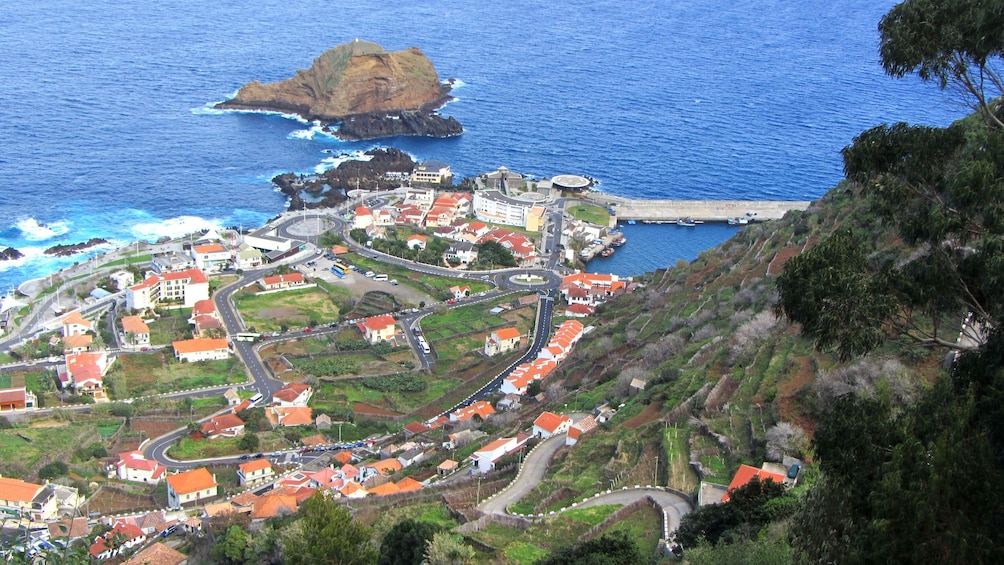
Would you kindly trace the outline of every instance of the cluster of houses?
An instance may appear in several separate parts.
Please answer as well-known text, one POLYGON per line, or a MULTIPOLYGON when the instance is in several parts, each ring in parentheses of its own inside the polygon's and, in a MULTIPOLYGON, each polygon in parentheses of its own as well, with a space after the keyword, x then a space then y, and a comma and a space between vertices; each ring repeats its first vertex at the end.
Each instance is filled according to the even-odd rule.
POLYGON ((531 382, 543 380, 564 360, 581 337, 584 329, 582 323, 577 320, 566 320, 559 327, 546 347, 542 349, 535 360, 518 365, 503 381, 500 390, 503 394, 525 395, 531 382))
POLYGON ((579 272, 564 277, 560 286, 559 290, 567 305, 565 315, 569 317, 585 317, 593 315, 597 306, 613 297, 634 290, 631 286, 614 274, 606 274, 579 272))
MULTIPOLYGON (((536 248, 531 240, 525 236, 504 229, 491 227, 486 221, 523 227, 539 232, 542 226, 527 227, 525 222, 496 221, 495 215, 486 215, 479 212, 475 205, 474 215, 484 221, 469 221, 465 219, 472 213, 471 201, 478 202, 482 192, 475 193, 473 197, 469 193, 437 192, 432 189, 409 189, 402 201, 393 206, 375 210, 362 206, 356 208, 353 223, 354 229, 363 229, 372 240, 385 237, 386 228, 396 225, 409 225, 426 227, 436 236, 453 242, 444 254, 444 261, 461 266, 477 260, 477 245, 489 241, 497 242, 507 248, 521 266, 531 265, 537 258, 536 248)), ((416 233, 408 238, 407 245, 413 249, 425 249, 427 237, 416 233)), ((538 206, 542 224, 544 208, 538 206)))

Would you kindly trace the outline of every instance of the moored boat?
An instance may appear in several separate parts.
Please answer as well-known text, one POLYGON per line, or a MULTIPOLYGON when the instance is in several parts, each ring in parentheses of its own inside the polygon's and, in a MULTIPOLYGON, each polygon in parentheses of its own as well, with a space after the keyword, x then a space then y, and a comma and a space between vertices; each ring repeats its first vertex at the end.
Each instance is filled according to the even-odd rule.
POLYGON ((607 248, 600 252, 600 256, 604 258, 605 258, 609 257, 613 255, 615 251, 613 248, 607 248))
POLYGON ((688 227, 692 227, 697 225, 692 219, 688 217, 689 218, 683 218, 677 219, 676 223, 681 226, 688 227))
POLYGON ((626 243, 626 238, 622 236, 617 238, 611 244, 615 247, 619 247, 626 243))

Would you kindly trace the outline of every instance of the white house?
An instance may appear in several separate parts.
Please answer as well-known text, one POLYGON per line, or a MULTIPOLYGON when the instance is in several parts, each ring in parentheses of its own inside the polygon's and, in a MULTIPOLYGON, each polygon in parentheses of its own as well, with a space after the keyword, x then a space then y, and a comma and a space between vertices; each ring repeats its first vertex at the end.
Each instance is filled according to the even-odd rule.
POLYGON ((353 223, 353 229, 364 229, 374 224, 374 217, 370 209, 364 206, 360 206, 355 209, 355 213, 353 223))
POLYGON ((179 508, 183 505, 194 502, 198 503, 216 496, 218 485, 214 476, 204 467, 167 476, 167 487, 168 506, 172 508, 179 508))
POLYGON ((358 327, 368 341, 372 344, 393 339, 396 334, 396 321, 391 315, 383 314, 368 318, 358 323, 358 327))
POLYGON ((311 386, 300 383, 289 383, 284 386, 273 394, 272 404, 283 407, 301 407, 306 406, 313 392, 311 386))
POLYGON ((268 459, 263 458, 243 463, 239 465, 237 474, 240 486, 252 486, 258 484, 267 482, 273 479, 275 475, 271 464, 268 459))
POLYGON ((123 452, 119 454, 119 461, 114 464, 117 476, 120 480, 139 482, 151 484, 157 484, 160 480, 164 478, 167 468, 155 461, 149 460, 145 458, 141 451, 135 450, 136 451, 123 452))
POLYGON ((519 346, 520 340, 520 334, 517 328, 505 328, 491 331, 485 339, 484 352, 485 356, 492 356, 514 350, 519 346))
POLYGON ((135 347, 150 346, 150 331, 148 326, 140 316, 125 316, 121 319, 121 323, 126 340, 129 344, 135 347))
POLYGON ((151 276, 139 284, 129 287, 126 291, 127 307, 131 309, 140 310, 153 307, 163 302, 177 302, 186 307, 191 307, 200 300, 205 300, 209 298, 209 291, 208 280, 203 272, 197 269, 189 269, 182 271, 165 273, 151 276))
POLYGON ((204 272, 216 272, 223 271, 231 265, 233 260, 231 251, 219 243, 208 243, 201 245, 194 245, 191 249, 191 254, 196 263, 196 267, 204 272))
POLYGON ((470 459, 479 473, 487 473, 495 468, 496 463, 504 457, 519 450, 523 447, 530 436, 526 434, 520 434, 515 437, 503 438, 498 439, 486 445, 472 455, 470 459))
POLYGON ((543 439, 547 439, 554 435, 567 432, 572 423, 572 419, 566 416, 562 416, 549 412, 545 411, 534 421, 533 428, 533 436, 543 439))
POLYGON ((176 356, 180 361, 191 362, 210 360, 218 360, 227 359, 230 355, 230 349, 227 340, 223 338, 194 338, 194 339, 174 341, 172 345, 175 351, 176 356))
POLYGON ((408 237, 406 241, 406 245, 413 250, 417 249, 424 250, 426 246, 427 240, 426 236, 419 234, 413 234, 408 237))

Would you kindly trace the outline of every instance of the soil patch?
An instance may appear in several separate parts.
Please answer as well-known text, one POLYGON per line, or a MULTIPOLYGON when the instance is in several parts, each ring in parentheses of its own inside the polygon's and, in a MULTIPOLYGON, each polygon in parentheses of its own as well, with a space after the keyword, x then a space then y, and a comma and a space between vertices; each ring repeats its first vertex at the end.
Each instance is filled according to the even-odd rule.
POLYGON ((645 424, 656 421, 660 418, 662 409, 662 402, 648 404, 639 414, 624 422, 624 427, 631 429, 635 429, 645 424))
POLYGON ((131 431, 135 432, 139 431, 144 433, 148 438, 152 439, 158 437, 181 427, 180 420, 147 420, 136 418, 131 419, 131 431))
POLYGON ((374 416, 389 416, 393 417, 402 416, 405 414, 377 407, 361 402, 353 402, 353 409, 354 413, 363 416, 369 415, 374 416))
POLYGON ((85 516, 90 513, 99 513, 103 515, 109 515, 132 511, 153 510, 160 508, 155 502, 152 495, 141 495, 128 493, 114 488, 103 487, 88 499, 81 510, 85 516))
POLYGON ((793 257, 801 253, 801 248, 793 247, 786 247, 777 252, 768 267, 767 272, 768 276, 778 276, 783 270, 785 263, 793 257))
POLYGON ((783 421, 791 421, 807 431, 811 435, 815 428, 814 422, 804 414, 799 404, 799 396, 804 387, 814 382, 815 376, 811 361, 808 357, 799 357, 792 360, 798 364, 798 368, 791 377, 778 385, 778 395, 777 402, 780 416, 783 421))

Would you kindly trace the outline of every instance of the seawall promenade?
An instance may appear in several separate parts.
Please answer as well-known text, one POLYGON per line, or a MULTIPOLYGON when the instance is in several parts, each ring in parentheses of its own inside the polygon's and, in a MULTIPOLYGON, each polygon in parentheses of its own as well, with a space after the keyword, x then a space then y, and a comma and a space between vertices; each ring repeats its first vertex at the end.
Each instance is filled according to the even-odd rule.
POLYGON ((730 200, 644 200, 632 199, 596 192, 586 194, 587 199, 612 209, 618 221, 672 222, 682 218, 689 218, 696 221, 717 222, 725 222, 732 218, 744 218, 750 220, 764 220, 779 219, 790 210, 805 210, 810 205, 810 201, 752 201, 730 200))

